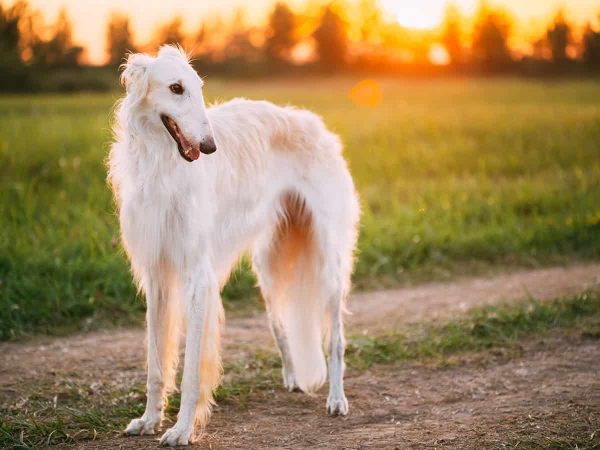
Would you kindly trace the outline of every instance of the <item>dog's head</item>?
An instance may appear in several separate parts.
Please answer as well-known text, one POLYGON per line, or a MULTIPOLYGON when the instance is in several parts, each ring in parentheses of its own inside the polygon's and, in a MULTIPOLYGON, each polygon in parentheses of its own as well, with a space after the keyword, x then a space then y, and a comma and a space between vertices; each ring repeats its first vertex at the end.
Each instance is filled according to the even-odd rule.
POLYGON ((217 148, 206 112, 202 90, 203 82, 190 64, 188 58, 181 49, 171 46, 162 46, 155 58, 144 54, 130 54, 123 66, 122 81, 126 88, 127 94, 126 101, 134 108, 139 108, 138 113, 144 116, 146 124, 170 135, 176 143, 180 154, 186 160, 191 162, 199 158, 201 152, 207 154, 215 152, 217 148))

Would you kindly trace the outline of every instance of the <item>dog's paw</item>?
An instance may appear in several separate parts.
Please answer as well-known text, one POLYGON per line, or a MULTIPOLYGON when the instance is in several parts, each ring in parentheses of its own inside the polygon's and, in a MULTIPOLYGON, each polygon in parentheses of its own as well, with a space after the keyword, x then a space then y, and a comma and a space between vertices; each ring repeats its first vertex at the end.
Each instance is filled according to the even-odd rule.
POLYGON ((282 375, 284 387, 290 392, 297 392, 301 391, 296 382, 295 376, 293 372, 289 372, 289 373, 284 369, 282 369, 282 375))
POLYGON ((134 419, 131 421, 124 431, 125 434, 130 435, 151 435, 155 434, 155 429, 159 426, 160 422, 160 417, 149 419, 151 418, 141 417, 143 418, 134 419))
POLYGON ((160 439, 160 445, 173 447, 178 446, 183 446, 187 445, 192 441, 193 427, 181 426, 176 423, 173 427, 169 429, 164 433, 160 439))
POLYGON ((349 407, 348 402, 346 398, 343 394, 340 396, 334 396, 330 394, 328 398, 326 408, 327 406, 327 412, 331 415, 339 415, 344 416, 348 414, 349 407))

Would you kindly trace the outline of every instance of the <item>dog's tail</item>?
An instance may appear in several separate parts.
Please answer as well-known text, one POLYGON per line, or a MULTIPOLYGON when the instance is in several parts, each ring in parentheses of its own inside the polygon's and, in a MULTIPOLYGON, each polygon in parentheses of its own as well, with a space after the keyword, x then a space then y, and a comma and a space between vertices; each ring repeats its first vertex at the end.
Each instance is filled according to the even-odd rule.
POLYGON ((297 385, 303 392, 314 392, 320 388, 325 381, 327 374, 326 364, 322 344, 323 340, 324 314, 321 299, 317 292, 315 280, 311 275, 311 267, 301 268, 292 281, 286 293, 286 303, 281 315, 281 321, 286 332, 297 385))
POLYGON ((321 263, 321 258, 312 227, 312 217, 303 199, 295 195, 291 195, 283 200, 284 214, 274 240, 269 263, 270 278, 273 282, 273 289, 269 301, 271 308, 270 314, 282 325, 292 361, 297 387, 306 392, 314 392, 322 386, 327 376, 327 369, 322 345, 325 325, 327 294, 321 291, 323 285, 319 282, 321 263))

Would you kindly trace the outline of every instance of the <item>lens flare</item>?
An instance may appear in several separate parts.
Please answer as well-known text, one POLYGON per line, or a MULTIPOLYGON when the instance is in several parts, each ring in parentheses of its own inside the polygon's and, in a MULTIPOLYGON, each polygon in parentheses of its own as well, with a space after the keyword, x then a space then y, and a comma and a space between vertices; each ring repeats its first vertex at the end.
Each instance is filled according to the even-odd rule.
POLYGON ((348 96, 351 101, 356 105, 363 107, 373 108, 379 105, 382 99, 382 91, 377 81, 371 79, 367 79, 359 82, 351 89, 348 96))

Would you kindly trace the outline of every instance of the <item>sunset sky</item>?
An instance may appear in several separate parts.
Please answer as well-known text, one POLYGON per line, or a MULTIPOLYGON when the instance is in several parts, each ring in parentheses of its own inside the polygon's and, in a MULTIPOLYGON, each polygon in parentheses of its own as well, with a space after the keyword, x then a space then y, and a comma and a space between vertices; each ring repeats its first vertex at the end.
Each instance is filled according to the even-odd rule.
MULTIPOLYGON (((176 15, 181 15, 188 30, 195 30, 203 18, 217 14, 226 16, 238 7, 244 7, 249 21, 256 23, 263 21, 274 0, 254 0, 250 2, 242 0, 126 0, 30 0, 31 7, 42 12, 48 22, 53 22, 61 6, 65 6, 74 24, 74 36, 77 43, 87 48, 87 60, 93 63, 103 63, 105 56, 105 25, 112 10, 128 14, 131 18, 136 41, 141 42, 148 40, 157 26, 176 15)), ((581 24, 595 17, 600 9, 600 0, 488 0, 489 5, 506 7, 518 21, 517 31, 528 38, 530 33, 538 32, 559 8, 563 7, 569 19, 581 24)), ((404 26, 423 29, 434 27, 440 23, 447 0, 380 0, 388 19, 397 21, 404 26)), ((454 0, 466 16, 471 14, 478 4, 478 0, 454 0)), ((291 0, 287 2, 293 7, 300 7, 307 1, 314 3, 316 0, 291 0)))

